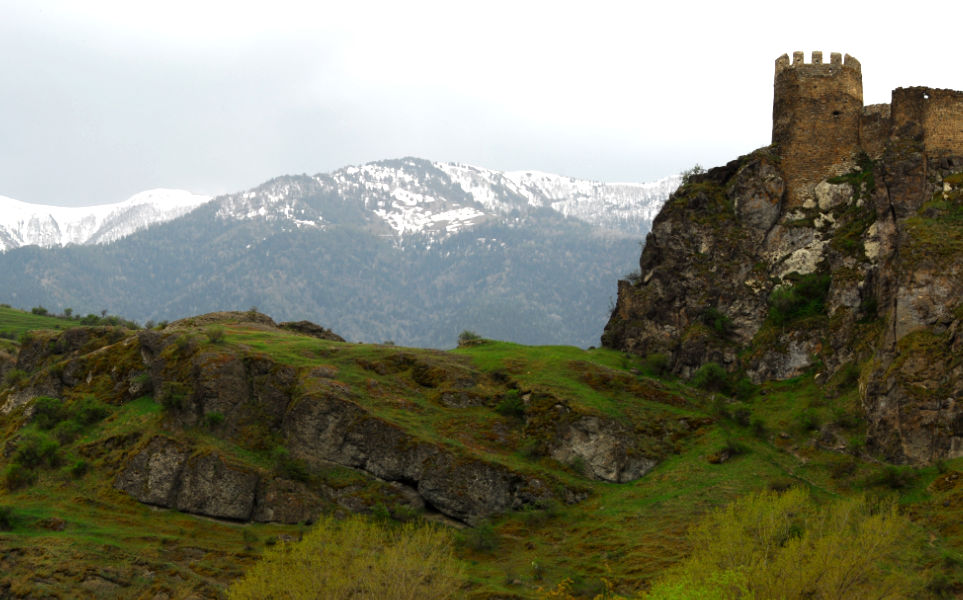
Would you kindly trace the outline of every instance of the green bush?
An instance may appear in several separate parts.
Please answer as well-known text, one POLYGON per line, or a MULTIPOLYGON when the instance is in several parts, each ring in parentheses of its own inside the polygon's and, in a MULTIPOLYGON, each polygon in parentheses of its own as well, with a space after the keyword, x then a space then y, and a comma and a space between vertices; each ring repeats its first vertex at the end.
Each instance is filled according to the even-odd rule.
POLYGON ((158 399, 163 407, 167 410, 179 410, 183 408, 188 397, 187 386, 178 382, 167 381, 162 384, 158 399))
POLYGON ((82 459, 78 460, 70 467, 69 472, 73 477, 78 479, 82 477, 87 473, 89 469, 89 465, 86 460, 82 459))
POLYGON ((6 469, 3 476, 5 488, 9 491, 14 491, 18 489, 32 485, 37 480, 37 474, 35 470, 17 463, 12 463, 6 469))
POLYGON ((13 455, 13 462, 31 469, 41 466, 56 467, 60 459, 59 453, 60 447, 57 441, 43 434, 32 432, 26 432, 19 440, 13 455))
POLYGON ((911 487, 919 478, 919 473, 911 467, 906 466, 886 465, 884 468, 868 479, 870 484, 886 487, 893 490, 901 490, 911 487))
POLYGON ((643 369, 650 375, 659 377, 667 375, 671 371, 670 357, 663 353, 650 353, 643 358, 643 369))
POLYGON ((461 347, 475 345, 483 341, 483 338, 478 334, 470 330, 463 330, 458 337, 458 346, 461 347))
POLYGON ((13 529, 14 517, 12 508, 8 506, 0 506, 0 531, 9 531, 13 529))
POLYGON ((699 320, 711 330, 720 338, 728 338, 731 334, 734 328, 731 318, 716 308, 714 307, 707 307, 699 314, 699 320))
POLYGON ((219 344, 224 342, 225 334, 225 328, 221 325, 213 324, 205 327, 205 334, 210 342, 214 344, 219 344))
POLYGON ((831 281, 830 275, 826 273, 813 273, 798 277, 795 283, 790 286, 783 285, 774 289, 769 298, 769 321, 776 326, 783 326, 797 320, 826 315, 826 301, 831 281))
POLYGON ((86 396, 80 400, 73 406, 71 411, 78 422, 82 425, 87 426, 92 425, 104 419, 110 414, 110 408, 103 402, 92 396, 86 396))
POLYGON ((11 387, 19 386, 27 382, 29 375, 22 369, 15 368, 8 371, 4 376, 4 384, 11 387))
POLYGON ((524 402, 518 390, 509 390, 501 400, 497 404, 495 409, 498 414, 508 417, 513 417, 520 418, 524 416, 525 407, 524 402))
POLYGON ((309 474, 306 463, 304 461, 291 456, 287 448, 280 446, 276 446, 271 454, 275 464, 276 471, 283 477, 293 480, 303 482, 307 482, 309 478, 309 474))
POLYGON ((459 533, 456 538, 458 545, 472 550, 476 552, 491 553, 498 547, 498 537, 491 523, 486 522, 473 527, 467 528, 459 533))
POLYGON ((722 366, 714 362, 708 362, 697 369, 690 379, 690 384, 706 391, 728 393, 729 389, 729 383, 728 374, 722 366))
POLYGON ((40 430, 49 430, 68 417, 67 409, 65 409, 63 400, 57 398, 45 396, 41 396, 35 399, 33 416, 31 420, 40 430))
POLYGON ((219 412, 211 412, 204 415, 204 423, 205 427, 209 429, 213 429, 222 424, 225 419, 224 415, 219 412))
POLYGON ((83 426, 79 423, 72 419, 68 419, 58 423, 51 432, 54 438, 62 445, 68 445, 79 437, 83 430, 83 426))

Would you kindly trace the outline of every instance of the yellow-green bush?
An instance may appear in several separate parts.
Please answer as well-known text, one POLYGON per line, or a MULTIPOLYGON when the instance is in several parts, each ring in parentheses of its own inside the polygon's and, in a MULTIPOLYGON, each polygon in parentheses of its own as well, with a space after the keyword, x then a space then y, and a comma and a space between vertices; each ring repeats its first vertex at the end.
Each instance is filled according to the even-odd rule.
POLYGON ((894 505, 860 498, 841 500, 818 506, 804 490, 793 489, 782 494, 768 491, 743 498, 711 514, 689 534, 693 548, 691 556, 657 583, 644 598, 654 600, 700 598, 741 599, 764 598, 799 599, 890 598, 921 598, 923 582, 917 567, 920 539, 912 524, 898 513, 894 505))
POLYGON ((299 542, 280 544, 266 551, 263 557, 239 580, 229 590, 228 597, 233 600, 382 599, 386 600, 443 599, 458 597, 463 580, 461 565, 454 556, 452 535, 439 527, 409 523, 399 526, 375 523, 356 515, 343 520, 324 516, 299 542))

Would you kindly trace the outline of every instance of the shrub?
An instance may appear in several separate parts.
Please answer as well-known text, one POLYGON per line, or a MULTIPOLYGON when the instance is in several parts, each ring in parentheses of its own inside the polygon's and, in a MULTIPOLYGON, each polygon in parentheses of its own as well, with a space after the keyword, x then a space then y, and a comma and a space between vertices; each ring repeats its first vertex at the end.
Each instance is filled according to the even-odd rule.
POLYGON ((439 527, 413 523, 395 526, 374 522, 355 515, 342 520, 329 516, 322 516, 315 526, 305 534, 302 541, 292 544, 278 544, 266 550, 261 559, 228 589, 228 599, 241 600, 269 598, 346 600, 350 598, 375 598, 389 600, 420 598, 443 600, 458 597, 463 579, 462 567, 454 555, 451 534, 439 527))
POLYGON ((797 424, 799 429, 804 433, 806 433, 817 430, 821 427, 821 420, 816 411, 811 408, 807 408, 800 412, 797 417, 797 424))
POLYGON ((489 553, 495 550, 498 545, 498 538, 494 528, 490 523, 486 522, 473 527, 468 528, 459 532, 457 539, 459 545, 477 552, 489 553))
POLYGON ((188 395, 187 390, 185 385, 178 382, 167 381, 162 384, 158 399, 163 407, 167 410, 179 410, 183 408, 188 395))
POLYGON ((22 369, 15 368, 8 371, 4 376, 4 381, 5 385, 12 387, 18 386, 26 383, 30 376, 22 369))
POLYGON ((42 306, 32 307, 31 312, 32 314, 37 315, 44 316, 48 315, 48 310, 42 306))
POLYGON ((33 416, 31 420, 40 430, 49 430, 53 428, 62 421, 67 418, 67 412, 62 399, 46 396, 41 396, 35 399, 33 416))
POLYGON ((194 340, 188 334, 182 334, 175 339, 174 344, 177 351, 182 355, 191 353, 195 348, 194 340))
POLYGON ((657 376, 665 376, 670 372, 671 368, 670 360, 669 356, 663 353, 650 353, 643 358, 643 367, 650 375, 657 376))
POLYGON ((8 506, 0 506, 0 531, 9 531, 13 529, 14 516, 12 508, 8 506))
POLYGON ((522 442, 519 448, 519 454, 523 457, 529 460, 536 460, 544 454, 541 446, 537 439, 532 437, 528 437, 522 442))
POLYGON ((110 413, 109 406, 92 396, 85 396, 74 406, 72 411, 76 420, 81 424, 85 426, 93 425, 107 417, 110 413))
POLYGON ((225 332, 225 328, 221 325, 213 324, 205 327, 205 334, 210 342, 214 344, 219 344, 224 342, 225 332))
POLYGON ((55 467, 59 462, 59 454, 60 446, 56 441, 45 435, 32 432, 28 432, 23 435, 18 442, 13 455, 13 462, 31 469, 40 466, 55 467))
POLYGON ((476 345, 484 340, 479 334, 469 330, 463 330, 458 337, 458 346, 460 347, 476 345))
POLYGON ((245 548, 249 550, 254 548, 252 547, 260 541, 256 533, 248 528, 242 529, 242 539, 245 544, 245 548))
POLYGON ((893 490, 901 490, 912 486, 920 476, 913 467, 890 465, 886 465, 882 470, 869 478, 869 483, 874 485, 883 486, 893 490))
POLYGON ((734 328, 731 318, 716 308, 714 307, 707 307, 699 314, 699 320, 711 330, 720 338, 728 338, 731 334, 734 328))
POLYGON ((826 311, 825 303, 828 293, 831 281, 830 275, 826 273, 813 273, 799 277, 792 286, 783 285, 775 288, 769 297, 769 321, 776 326, 782 326, 801 319, 818 316, 825 315, 826 311))
POLYGON ((37 480, 37 475, 35 470, 18 463, 11 463, 4 472, 4 486, 9 491, 14 491, 18 489, 32 485, 37 480))
POLYGON ((75 478, 80 478, 84 476, 89 470, 89 466, 86 460, 80 459, 71 466, 69 470, 71 475, 75 478))
POLYGON ((79 437, 83 430, 83 426, 72 418, 59 422, 53 429, 51 433, 60 445, 68 445, 79 437))
POLYGON ((728 381, 728 374, 722 366, 714 362, 708 362, 701 366, 692 376, 690 383, 694 386, 704 390, 723 393, 727 393, 729 388, 728 381))
POLYGON ((767 491, 748 496, 712 513, 690 533, 691 555, 654 585, 645 598, 885 598, 892 599, 921 597, 923 582, 914 559, 916 551, 922 549, 923 541, 909 521, 899 514, 895 505, 873 503, 864 498, 851 498, 818 506, 803 489, 793 488, 783 494, 767 491), (699 589, 727 591, 719 595, 682 595, 667 593, 673 590, 695 590, 699 589), (718 584, 726 579, 731 582, 720 588, 718 584))
POLYGON ((509 390, 501 400, 497 404, 495 409, 498 414, 508 417, 513 417, 520 418, 524 416, 525 407, 524 402, 518 390, 509 390))
POLYGON ((219 412, 209 412, 204 415, 204 425, 209 429, 213 429, 222 424, 225 418, 223 414, 219 412))
POLYGON ((309 478, 307 466, 304 461, 291 456, 287 448, 280 446, 276 446, 272 452, 272 457, 275 463, 275 470, 283 477, 293 480, 303 482, 307 482, 309 478))
POLYGON ((693 181, 693 177, 701 175, 706 172, 704 168, 697 162, 694 166, 681 172, 680 174, 681 178, 681 184, 686 185, 693 181))

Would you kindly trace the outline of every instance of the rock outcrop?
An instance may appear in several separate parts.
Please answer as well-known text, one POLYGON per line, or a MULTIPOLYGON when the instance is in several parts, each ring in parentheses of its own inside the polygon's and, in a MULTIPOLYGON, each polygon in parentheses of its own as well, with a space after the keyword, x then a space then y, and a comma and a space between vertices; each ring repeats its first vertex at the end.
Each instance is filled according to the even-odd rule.
POLYGON ((862 106, 861 64, 851 56, 832 53, 828 63, 818 51, 807 64, 803 51, 775 60, 772 145, 704 174, 692 175, 666 204, 652 226, 640 262, 640 281, 619 281, 618 300, 602 339, 603 345, 640 354, 658 355, 677 373, 687 377, 710 362, 759 382, 817 371, 821 382, 859 372, 860 391, 869 426, 868 446, 890 460, 918 463, 963 455, 963 411, 957 408, 962 382, 958 335, 963 311, 963 92, 919 87, 894 89, 890 105, 862 106))
POLYGON ((654 223, 640 260, 641 280, 619 282, 618 301, 602 338, 603 345, 643 355, 662 354, 674 372, 688 378, 706 363, 717 363, 736 377, 745 376, 757 383, 814 372, 825 382, 849 372, 859 373, 860 392, 868 424, 868 448, 891 461, 920 463, 963 455, 963 408, 958 405, 963 384, 959 335, 963 312, 963 155, 924 152, 910 145, 893 145, 875 161, 865 156, 847 165, 848 174, 818 182, 798 207, 788 208, 777 147, 763 149, 705 174, 694 176, 671 197, 654 223))

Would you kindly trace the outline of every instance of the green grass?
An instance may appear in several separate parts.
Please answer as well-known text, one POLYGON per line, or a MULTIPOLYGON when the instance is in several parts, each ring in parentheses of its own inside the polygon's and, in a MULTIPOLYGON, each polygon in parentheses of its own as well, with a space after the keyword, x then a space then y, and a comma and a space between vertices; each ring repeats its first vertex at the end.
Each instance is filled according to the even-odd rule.
POLYGON ((79 326, 77 321, 64 318, 46 315, 39 315, 7 307, 0 307, 0 337, 17 340, 24 332, 40 329, 64 329, 79 326))

